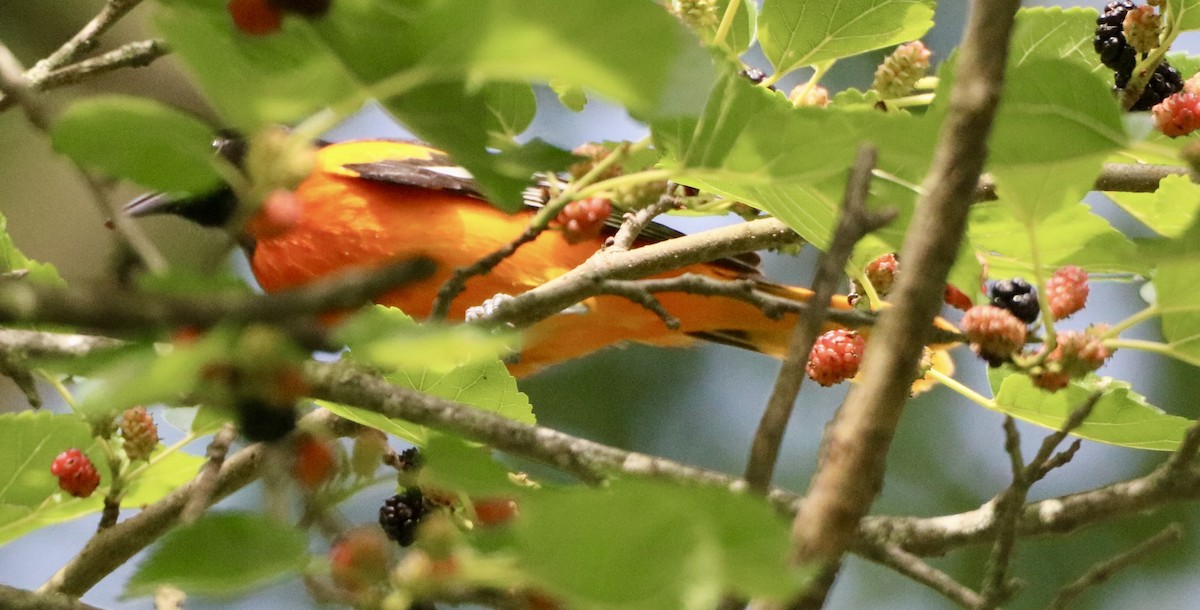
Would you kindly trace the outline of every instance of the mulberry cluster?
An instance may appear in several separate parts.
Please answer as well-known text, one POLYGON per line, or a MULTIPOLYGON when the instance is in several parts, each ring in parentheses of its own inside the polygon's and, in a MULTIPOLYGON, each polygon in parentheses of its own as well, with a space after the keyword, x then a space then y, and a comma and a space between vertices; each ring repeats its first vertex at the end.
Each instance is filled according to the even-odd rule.
POLYGON ((1127 13, 1137 7, 1132 0, 1122 0, 1108 3, 1097 19, 1097 28, 1094 40, 1094 48, 1103 64, 1116 72, 1119 80, 1122 73, 1127 81, 1137 62, 1136 51, 1127 41, 1124 34, 1124 21, 1127 13))
MULTIPOLYGON (((1139 46, 1147 46, 1154 27, 1148 14, 1137 7, 1132 0, 1121 0, 1107 4, 1097 20, 1094 48, 1104 65, 1114 70, 1114 79, 1117 89, 1123 89, 1131 79, 1138 60, 1139 52, 1126 36, 1126 18, 1132 14, 1130 20, 1130 29, 1137 36, 1139 46)), ((1130 109, 1134 110, 1148 110, 1183 88, 1183 80, 1180 74, 1164 60, 1159 63, 1141 96, 1130 109)))
POLYGON ((422 518, 426 514, 425 499, 419 488, 410 488, 387 499, 379 510, 379 523, 389 539, 394 540, 402 546, 409 546, 414 542, 417 528, 422 518))
POLYGON ((1111 350, 1103 344, 1103 334, 1106 327, 1091 327, 1084 332, 1070 331, 1059 333, 1056 348, 1046 355, 1044 363, 1031 373, 1031 378, 1035 386, 1048 391, 1053 392, 1066 387, 1072 379, 1082 378, 1100 368, 1112 354, 1111 350))
MULTIPOLYGON (((1145 89, 1131 110, 1140 111, 1149 110, 1170 96, 1183 90, 1184 80, 1179 72, 1163 59, 1156 68, 1145 89)), ((1128 75, 1122 78, 1120 72, 1116 76, 1116 86, 1122 89, 1128 82, 1130 77, 1128 75)))

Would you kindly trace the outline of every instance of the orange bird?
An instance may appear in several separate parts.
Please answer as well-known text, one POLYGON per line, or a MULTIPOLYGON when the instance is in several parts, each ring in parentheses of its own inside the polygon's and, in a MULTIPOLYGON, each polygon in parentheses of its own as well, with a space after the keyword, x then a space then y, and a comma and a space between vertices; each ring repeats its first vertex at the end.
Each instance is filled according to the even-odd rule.
MULTIPOLYGON (((419 319, 429 315, 438 290, 456 268, 468 265, 514 240, 528 226, 534 207, 510 215, 485 202, 468 177, 452 171, 446 154, 418 143, 389 140, 358 140, 327 145, 317 150, 314 170, 294 191, 301 211, 285 231, 255 234, 256 217, 246 223, 252 242, 250 257, 252 271, 265 292, 294 288, 349 268, 380 265, 406 257, 425 256, 438 265, 432 276, 383 295, 376 302, 398 308, 419 319)), ((659 293, 656 298, 682 323, 678 329, 670 330, 656 314, 620 296, 599 296, 527 328, 520 359, 509 367, 517 377, 611 346, 629 342, 681 348, 702 339, 721 342, 783 358, 795 318, 792 314, 773 321, 752 305, 732 299, 681 293, 659 293)), ((561 232, 549 230, 521 247, 488 274, 472 278, 451 304, 449 318, 462 320, 467 310, 498 294, 519 295, 578 266, 603 245, 605 234, 569 244, 561 232)), ((180 200, 156 195, 130 203, 126 210, 137 217, 161 212, 177 214, 210 226, 223 226, 232 218, 235 204, 228 191, 180 200)), ((803 302, 813 295, 808 289, 768 283, 759 277, 756 255, 750 255, 689 266, 658 277, 695 273, 723 280, 749 279, 767 293, 803 302)), ((215 145, 228 156, 240 157, 235 141, 218 139, 215 145)), ((651 235, 669 236, 678 234, 657 224, 651 235)), ((846 297, 837 296, 832 307, 851 309, 846 297)), ((949 358, 939 351, 939 369, 948 366, 949 358)), ((638 244, 654 240, 644 234, 638 244)), ((939 319, 939 327, 954 328, 939 319)))

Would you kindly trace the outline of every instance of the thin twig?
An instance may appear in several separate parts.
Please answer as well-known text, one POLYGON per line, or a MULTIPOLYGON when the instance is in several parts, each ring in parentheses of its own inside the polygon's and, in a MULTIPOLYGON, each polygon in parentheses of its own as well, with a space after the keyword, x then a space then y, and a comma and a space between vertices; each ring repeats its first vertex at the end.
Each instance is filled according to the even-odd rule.
POLYGON ((33 80, 27 72, 26 76, 32 90, 41 91, 78 83, 90 77, 125 68, 147 66, 157 59, 172 52, 167 43, 161 39, 149 39, 129 43, 98 56, 67 65, 49 72, 38 80, 33 80))
POLYGON ((870 183, 877 156, 877 150, 871 146, 861 146, 849 174, 841 212, 829 249, 821 256, 813 283, 812 309, 794 327, 789 340, 787 356, 782 364, 755 434, 744 475, 752 490, 761 493, 768 489, 773 476, 784 434, 804 378, 809 355, 825 321, 825 313, 837 289, 855 244, 872 231, 879 229, 896 216, 894 210, 884 213, 872 213, 867 206, 870 183))
MULTIPOLYGON (((76 165, 79 173, 92 196, 93 201, 103 216, 111 217, 117 233, 152 271, 156 273, 166 270, 166 260, 145 233, 122 212, 119 207, 109 196, 108 187, 82 167, 76 165)), ((45 134, 50 135, 50 122, 48 113, 30 96, 29 82, 19 61, 5 45, 0 44, 0 92, 13 99, 24 111, 31 124, 45 134)), ((121 4, 122 0, 110 0, 108 7, 121 4)), ((123 0, 135 4, 141 0, 123 0)))
MULTIPOLYGON (((28 89, 40 92, 79 83, 91 77, 125 68, 146 66, 170 52, 168 45, 160 38, 128 43, 118 48, 96 57, 80 61, 43 74, 37 80, 31 69, 25 72, 28 89)), ((0 113, 15 105, 15 99, 0 92, 0 113)))
MULTIPOLYGON (((1149 193, 1157 190, 1161 180, 1171 175, 1188 177, 1195 181, 1196 177, 1185 167, 1163 165, 1106 163, 1094 183, 1091 190, 1106 192, 1149 193)), ((995 180, 989 175, 984 175, 979 179, 974 201, 992 201, 997 199, 995 180)))
POLYGON ((621 280, 637 279, 671 271, 695 264, 762 249, 784 246, 799 241, 799 237, 783 223, 775 219, 761 219, 679 237, 622 252, 602 252, 573 270, 538 287, 502 302, 482 323, 507 324, 523 327, 555 314, 595 294, 597 282, 608 279, 621 280))
POLYGON ((97 15, 69 40, 49 56, 35 64, 30 70, 29 80, 40 80, 47 74, 77 60, 81 56, 95 47, 98 43, 98 39, 128 13, 142 2, 142 0, 108 0, 97 15))
MULTIPOLYGON (((973 1, 958 60, 959 68, 932 162, 900 254, 906 264, 923 272, 899 275, 893 291, 894 306, 882 314, 860 368, 863 381, 853 387, 828 430, 820 464, 800 510, 793 521, 793 536, 798 561, 822 565, 824 574, 834 573, 881 487, 890 446, 904 406, 909 397, 912 377, 942 299, 946 278, 959 250, 970 206, 987 154, 987 143, 1001 93, 1011 33, 1020 0, 973 1)), ((793 606, 797 608, 823 607, 829 588, 813 585, 793 606)), ((818 581, 833 583, 832 576, 818 581)))
POLYGON ((997 517, 996 539, 989 555, 981 592, 983 600, 978 606, 980 610, 995 608, 1009 600, 1018 590, 1018 583, 1008 575, 1017 537, 1016 526, 1028 487, 1024 477, 1026 467, 1020 449, 1020 434, 1011 415, 1004 418, 1005 443, 1004 448, 1010 459, 1013 482, 993 503, 997 517))
POLYGON ((1081 404, 1073 409, 1060 429, 1045 437, 1034 457, 1026 464, 1020 451, 1020 435, 1011 416, 1004 419, 1005 449, 1010 457, 1013 479, 1012 484, 992 501, 996 514, 996 538, 989 558, 982 588, 983 603, 979 605, 980 610, 995 608, 1008 601, 1017 590, 1017 583, 1008 576, 1018 537, 1018 524, 1029 490, 1051 470, 1068 462, 1078 449, 1077 443, 1065 452, 1054 454, 1058 447, 1070 432, 1083 424, 1103 395, 1103 391, 1095 391, 1081 404))
POLYGON ((1064 610, 1088 589, 1105 583, 1121 571, 1133 565, 1159 549, 1180 540, 1183 535, 1183 527, 1178 523, 1172 523, 1157 534, 1143 541, 1132 548, 1092 567, 1078 579, 1060 590, 1056 596, 1047 607, 1047 610, 1064 610))
POLYGON ((502 262, 511 256, 522 246, 536 239, 549 227, 550 223, 562 209, 572 201, 575 195, 581 188, 590 184, 623 159, 631 148, 628 144, 618 148, 599 161, 585 174, 571 183, 560 193, 541 208, 531 219, 529 224, 524 231, 509 243, 469 265, 455 269, 451 277, 439 287, 429 318, 433 320, 444 320, 448 314, 451 303, 465 288, 466 284, 471 278, 487 274, 502 262))
POLYGON ((237 429, 232 423, 226 423, 214 436, 206 450, 206 461, 191 486, 191 493, 180 515, 180 521, 185 524, 193 522, 203 514, 204 510, 213 503, 213 497, 218 484, 222 467, 225 462, 230 445, 236 439, 237 429))
POLYGON ((894 545, 889 544, 876 547, 860 547, 855 549, 855 553, 867 559, 888 567, 909 578, 932 589, 963 608, 974 609, 982 602, 982 596, 954 579, 944 572, 935 568, 916 556, 894 545))
POLYGON ((677 197, 672 192, 675 185, 669 184, 666 192, 653 203, 647 206, 626 214, 624 220, 616 233, 604 247, 602 252, 617 252, 626 251, 632 248, 638 236, 656 217, 674 208, 678 205, 677 197))

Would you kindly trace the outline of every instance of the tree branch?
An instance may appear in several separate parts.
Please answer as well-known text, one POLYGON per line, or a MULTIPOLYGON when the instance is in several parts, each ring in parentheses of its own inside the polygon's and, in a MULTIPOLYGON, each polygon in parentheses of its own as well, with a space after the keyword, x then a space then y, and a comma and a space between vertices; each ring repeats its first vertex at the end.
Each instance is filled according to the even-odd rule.
POLYGON ((434 264, 427 259, 411 259, 397 262, 381 268, 351 270, 303 287, 270 295, 167 295, 112 288, 89 291, 54 288, 19 280, 0 280, 0 322, 43 322, 109 331, 144 331, 151 328, 173 328, 181 326, 209 327, 219 322, 281 321, 290 318, 307 318, 322 312, 345 309, 363 305, 379 295, 402 285, 428 277, 434 270, 434 264))
POLYGON ((0 607, 9 610, 101 610, 100 608, 84 603, 68 595, 60 594, 50 594, 25 590, 0 584, 0 607))
POLYGON ((41 80, 49 73, 77 60, 79 57, 93 49, 98 43, 98 39, 128 13, 140 4, 143 0, 108 0, 97 15, 68 41, 52 54, 34 65, 27 76, 31 81, 41 80))
MULTIPOLYGON (((987 153, 987 142, 1001 92, 1010 34, 1020 0, 974 1, 958 62, 959 67, 932 164, 901 252, 902 259, 922 273, 900 274, 894 289, 894 307, 884 311, 866 350, 861 368, 863 381, 853 386, 827 433, 821 463, 796 518, 793 531, 797 561, 820 563, 833 572, 882 485, 887 453, 910 389, 911 378, 942 299, 945 281, 957 253, 970 207, 987 153)), ((795 607, 820 608, 828 590, 813 585, 795 607)))
POLYGON ((519 327, 528 325, 552 315, 598 293, 595 286, 602 280, 621 280, 638 279, 729 256, 796 243, 801 239, 782 222, 775 219, 761 219, 685 236, 625 251, 600 252, 582 265, 538 287, 509 299, 498 305, 492 313, 480 321, 492 324, 512 324, 519 327))
MULTIPOLYGON (((597 481, 614 472, 722 487, 737 492, 746 489, 746 483, 738 478, 647 455, 625 451, 541 427, 524 425, 474 408, 394 386, 375 373, 346 363, 312 363, 306 369, 314 396, 361 407, 456 434, 570 472, 587 481, 597 481)), ((1025 505, 1016 524, 1016 535, 1022 537, 1071 533, 1087 526, 1139 514, 1177 502, 1200 500, 1200 473, 1175 455, 1148 475, 1108 486, 1025 505)), ((928 518, 871 516, 861 520, 854 552, 874 560, 891 547, 916 556, 942 555, 954 549, 993 542, 995 538, 996 515, 994 501, 965 513, 928 518)), ((139 514, 109 529, 102 542, 88 542, 90 562, 100 560, 115 552, 111 566, 119 565, 171 526, 194 491, 195 480, 139 514), (120 533, 146 527, 155 528, 140 543, 127 546, 120 533)), ((84 355, 80 348, 95 338, 28 331, 0 331, 0 350, 28 350, 42 357, 67 357, 84 355)), ((45 589, 84 592, 105 574, 105 568, 86 568, 77 557, 45 589)), ((245 449, 225 462, 214 502, 254 478, 238 470, 249 466, 237 461, 247 459, 245 449)), ((766 497, 781 513, 794 514, 800 506, 799 495, 775 488, 766 497)), ((1189 431, 1188 437, 1200 439, 1200 424, 1189 431)))
MULTIPOLYGON (((1109 192, 1148 193, 1156 191, 1161 180, 1172 175, 1189 177, 1193 182, 1197 181, 1197 177, 1185 167, 1163 165, 1106 163, 1093 184, 1092 191, 1109 192)), ((989 175, 982 175, 978 181, 974 201, 991 201, 997 199, 996 186, 993 178, 989 175)))

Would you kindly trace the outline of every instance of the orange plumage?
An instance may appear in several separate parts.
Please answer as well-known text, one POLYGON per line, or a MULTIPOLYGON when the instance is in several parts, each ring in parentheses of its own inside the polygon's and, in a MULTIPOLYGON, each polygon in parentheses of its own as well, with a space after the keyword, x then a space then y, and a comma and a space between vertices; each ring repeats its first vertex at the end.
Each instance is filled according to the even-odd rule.
MULTIPOLYGON (((431 161, 439 153, 416 143, 365 140, 329 145, 318 150, 315 170, 295 191, 302 210, 292 226, 281 234, 256 236, 250 264, 264 291, 272 292, 299 286, 351 267, 373 266, 409 256, 427 256, 438 263, 433 276, 383 295, 377 302, 396 307, 419 319, 429 315, 438 289, 456 268, 470 264, 515 239, 527 227, 533 211, 508 214, 469 193, 364 177, 359 168, 401 160, 431 161)), ((564 312, 529 327, 519 361, 509 368, 518 376, 625 341, 672 347, 691 345, 698 336, 734 337, 737 344, 776 357, 783 357, 795 315, 772 321, 754 306, 732 299, 677 293, 656 295, 668 311, 680 319, 681 329, 670 330, 657 315, 622 297, 601 296, 586 300, 579 312, 564 312)), ((450 306, 450 319, 462 319, 467 309, 497 294, 519 295, 579 265, 602 246, 604 235, 570 245, 560 232, 548 231, 521 247, 488 274, 471 279, 450 306)), ((770 293, 804 302, 812 296, 807 289, 765 283, 735 265, 709 264, 690 265, 662 277, 694 272, 719 279, 752 278, 770 293)), ((850 308, 845 297, 836 297, 834 307, 850 308)))

